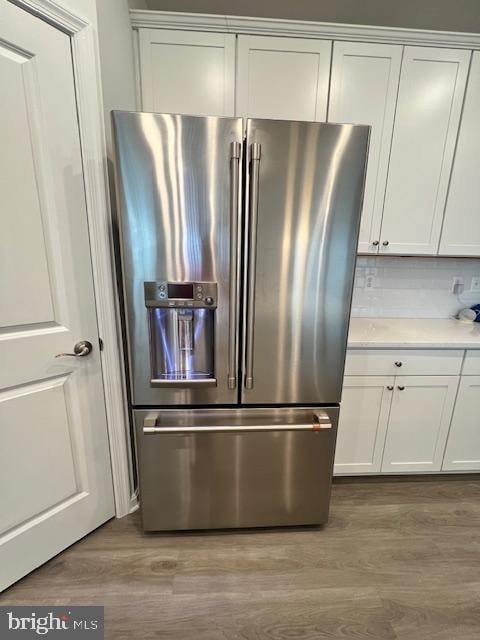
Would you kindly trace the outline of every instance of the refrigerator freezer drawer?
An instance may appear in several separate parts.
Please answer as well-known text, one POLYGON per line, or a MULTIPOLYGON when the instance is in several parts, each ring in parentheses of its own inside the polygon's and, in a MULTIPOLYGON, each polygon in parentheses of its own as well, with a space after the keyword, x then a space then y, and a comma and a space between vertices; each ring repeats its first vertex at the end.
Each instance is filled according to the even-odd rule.
POLYGON ((167 411, 135 411, 135 417, 140 476, 140 497, 143 525, 146 531, 323 524, 328 518, 333 462, 339 408, 259 409, 167 411))

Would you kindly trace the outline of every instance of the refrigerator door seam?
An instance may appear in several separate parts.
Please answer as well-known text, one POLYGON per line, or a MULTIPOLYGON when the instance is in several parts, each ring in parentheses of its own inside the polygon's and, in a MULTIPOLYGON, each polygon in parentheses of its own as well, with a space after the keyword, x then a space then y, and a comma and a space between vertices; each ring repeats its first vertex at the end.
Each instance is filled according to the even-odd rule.
POLYGON ((256 261, 256 249, 257 227, 258 208, 259 188, 259 168, 261 156, 261 145, 253 142, 250 146, 250 176, 249 209, 250 218, 249 239, 248 287, 247 300, 246 354, 245 379, 245 389, 252 389, 254 385, 253 371, 254 335, 255 295, 256 261))

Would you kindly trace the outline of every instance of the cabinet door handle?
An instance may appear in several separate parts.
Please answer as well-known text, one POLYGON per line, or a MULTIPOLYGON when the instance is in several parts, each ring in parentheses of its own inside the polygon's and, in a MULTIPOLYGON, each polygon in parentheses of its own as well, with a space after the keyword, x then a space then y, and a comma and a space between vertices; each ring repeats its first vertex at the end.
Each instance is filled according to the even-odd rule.
POLYGON ((396 367, 402 367, 402 363, 403 364, 401 361, 397 361, 394 363, 396 367))
POLYGON ((387 246, 389 245, 389 241, 387 240, 386 240, 382 242, 383 246, 387 246))
POLYGON ((389 391, 391 391, 395 388, 391 385, 389 385, 385 388, 389 391))
POLYGON ((405 386, 400 385, 397 387, 399 391, 403 391, 405 388, 405 386))
POLYGON ((373 246, 377 246, 379 245, 379 241, 377 240, 373 241, 372 244, 373 246))

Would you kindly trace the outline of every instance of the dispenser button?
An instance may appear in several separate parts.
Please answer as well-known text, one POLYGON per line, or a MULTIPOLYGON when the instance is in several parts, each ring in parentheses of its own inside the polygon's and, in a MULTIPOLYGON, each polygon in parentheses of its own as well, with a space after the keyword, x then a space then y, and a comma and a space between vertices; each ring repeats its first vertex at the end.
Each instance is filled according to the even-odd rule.
POLYGON ((197 296, 197 299, 201 300, 203 296, 202 297, 202 293, 197 293, 196 298, 197 296))
POLYGON ((212 297, 209 296, 205 298, 205 303, 208 305, 212 305, 214 301, 212 297))

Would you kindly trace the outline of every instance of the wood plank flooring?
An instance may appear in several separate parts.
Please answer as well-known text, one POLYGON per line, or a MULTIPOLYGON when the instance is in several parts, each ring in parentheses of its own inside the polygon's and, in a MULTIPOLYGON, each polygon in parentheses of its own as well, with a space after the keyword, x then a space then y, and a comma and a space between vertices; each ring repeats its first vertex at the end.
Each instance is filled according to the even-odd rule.
POLYGON ((478 640, 480 636, 480 479, 450 478, 413 481, 344 481, 334 484, 330 523, 325 528, 172 535, 142 534, 137 513, 121 520, 113 520, 0 595, 0 604, 105 604, 106 639, 223 640, 321 640, 325 639, 432 640, 478 640))

